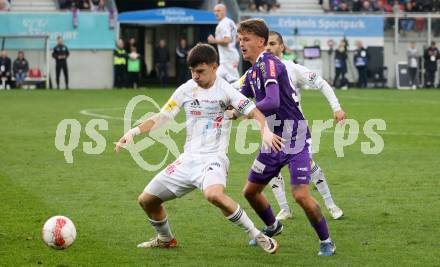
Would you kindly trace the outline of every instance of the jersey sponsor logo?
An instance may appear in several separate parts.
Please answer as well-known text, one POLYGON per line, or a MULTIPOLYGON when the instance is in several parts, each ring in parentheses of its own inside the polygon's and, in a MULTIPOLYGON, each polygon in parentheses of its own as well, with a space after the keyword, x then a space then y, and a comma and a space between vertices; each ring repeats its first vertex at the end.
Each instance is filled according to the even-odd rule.
POLYGON ((169 99, 167 103, 165 104, 164 109, 169 112, 171 112, 177 105, 177 104, 174 100, 170 99, 169 99))
POLYGON ((246 100, 240 100, 239 104, 238 105, 238 111, 241 112, 246 109, 249 105, 250 104, 250 100, 248 99, 244 99, 246 100))
POLYGON ((299 171, 308 171, 309 170, 308 167, 300 167, 296 169, 299 171))
POLYGON ((266 166, 263 163, 259 162, 256 158, 251 168, 252 170, 253 171, 258 174, 262 174, 263 173, 266 166))
POLYGON ((269 73, 270 77, 276 77, 276 69, 275 64, 273 60, 269 59, 269 73))
POLYGON ((223 118, 222 116, 217 116, 215 119, 211 118, 208 121, 208 122, 205 127, 206 131, 208 129, 215 129, 220 128, 223 118))
POLYGON ((191 110, 190 113, 191 115, 196 116, 200 116, 202 114, 201 111, 193 110, 191 110))
POLYGON ((315 79, 316 81, 317 75, 315 72, 308 72, 305 74, 307 78, 310 82, 313 82, 315 79))
POLYGON ((176 161, 168 165, 165 170, 166 174, 169 175, 173 174, 177 168, 177 166, 178 166, 183 162, 180 160, 176 160, 176 161))
POLYGON ((202 99, 201 102, 204 103, 218 103, 218 100, 212 100, 206 99, 202 99))
POLYGON ((304 176, 301 176, 296 178, 299 180, 305 180, 308 178, 304 176))

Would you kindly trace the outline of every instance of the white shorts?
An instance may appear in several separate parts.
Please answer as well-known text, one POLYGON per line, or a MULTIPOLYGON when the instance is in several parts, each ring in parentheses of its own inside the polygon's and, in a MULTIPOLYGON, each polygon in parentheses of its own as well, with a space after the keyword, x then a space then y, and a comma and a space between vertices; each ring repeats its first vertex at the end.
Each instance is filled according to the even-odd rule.
POLYGON ((165 201, 173 198, 169 196, 169 192, 173 193, 175 197, 181 197, 198 187, 202 191, 211 185, 218 184, 222 185, 226 188, 226 182, 229 165, 229 161, 226 155, 220 156, 205 156, 202 158, 187 154, 182 154, 174 162, 170 164, 153 178, 145 188, 144 192, 158 197, 165 201))
POLYGON ((238 70, 238 62, 224 62, 220 64, 217 70, 217 75, 221 77, 230 83, 237 81, 240 77, 238 70))

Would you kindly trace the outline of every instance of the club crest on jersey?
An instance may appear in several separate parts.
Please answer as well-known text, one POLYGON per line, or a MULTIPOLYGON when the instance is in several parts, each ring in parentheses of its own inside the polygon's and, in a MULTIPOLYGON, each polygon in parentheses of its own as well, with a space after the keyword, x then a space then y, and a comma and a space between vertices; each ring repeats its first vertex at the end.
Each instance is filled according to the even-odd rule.
POLYGON ((317 76, 318 75, 314 72, 307 72, 306 75, 309 81, 311 82, 315 80, 316 80, 317 76))
POLYGON ((269 71, 270 77, 276 77, 276 71, 275 64, 273 60, 269 59, 269 71))
POLYGON ((224 110, 227 108, 226 104, 221 100, 220 99, 219 104, 221 109, 224 110))
POLYGON ((265 64, 263 61, 258 64, 258 68, 259 68, 261 72, 263 77, 267 76, 266 75, 266 71, 265 64))

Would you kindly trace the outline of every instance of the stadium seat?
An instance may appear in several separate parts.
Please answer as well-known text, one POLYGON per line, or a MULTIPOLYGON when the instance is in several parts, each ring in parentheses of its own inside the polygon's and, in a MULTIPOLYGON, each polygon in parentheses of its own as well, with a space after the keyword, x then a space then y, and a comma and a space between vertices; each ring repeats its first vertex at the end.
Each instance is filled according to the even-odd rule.
POLYGON ((42 78, 42 74, 40 69, 38 68, 30 68, 28 73, 28 77, 33 79, 37 79, 42 78))

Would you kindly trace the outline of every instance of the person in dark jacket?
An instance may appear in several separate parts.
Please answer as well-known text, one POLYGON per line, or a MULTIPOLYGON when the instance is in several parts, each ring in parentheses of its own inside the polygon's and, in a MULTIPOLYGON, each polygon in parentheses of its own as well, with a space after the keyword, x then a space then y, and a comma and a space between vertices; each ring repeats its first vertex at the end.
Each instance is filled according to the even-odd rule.
POLYGON ((335 53, 335 75, 333 83, 334 86, 339 88, 340 87, 343 89, 347 89, 347 81, 345 77, 345 76, 347 72, 347 55, 346 44, 344 40, 342 40, 338 47, 338 48, 335 53))
POLYGON ((10 88, 11 78, 11 59, 7 56, 7 52, 4 50, 2 50, 0 56, 0 88, 5 89, 10 88))
POLYGON ((166 46, 165 40, 161 39, 159 43, 159 46, 155 49, 154 60, 157 73, 162 87, 166 87, 168 76, 168 67, 170 59, 170 57, 168 49, 166 46))
POLYGON ((367 66, 369 58, 369 55, 367 51, 364 47, 361 41, 357 41, 356 43, 357 49, 355 50, 354 59, 354 64, 356 67, 358 71, 358 87, 362 88, 366 88, 367 86, 367 66))
POLYGON ((176 49, 176 76, 177 86, 179 86, 184 83, 189 79, 189 75, 187 63, 187 57, 189 50, 186 39, 185 38, 181 38, 179 44, 176 49))
POLYGON ((67 58, 68 58, 70 53, 61 36, 57 36, 57 44, 54 48, 53 51, 52 56, 55 60, 56 75, 56 79, 57 89, 61 88, 60 87, 60 74, 62 70, 65 79, 65 83, 66 89, 69 89, 69 79, 67 62, 67 58))
POLYGON ((115 50, 114 51, 113 61, 114 67, 114 87, 117 88, 121 88, 125 86, 126 86, 127 61, 127 57, 128 57, 126 50, 124 48, 124 43, 122 39, 119 39, 117 42, 116 46, 117 46, 115 50))
POLYGON ((29 65, 27 60, 25 59, 23 51, 19 51, 16 59, 13 64, 13 72, 15 77, 16 87, 17 88, 21 88, 27 76, 28 71, 29 69, 29 65))
POLYGON ((431 42, 431 46, 426 49, 423 56, 424 57, 425 75, 425 87, 428 88, 434 87, 435 77, 437 70, 437 62, 440 58, 440 54, 435 42, 431 42))

